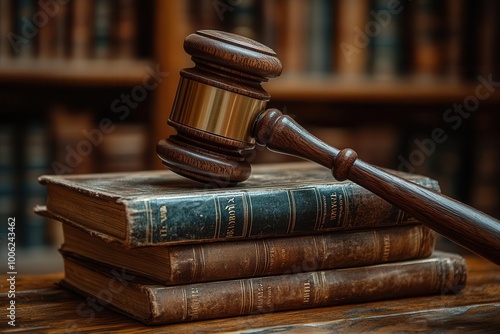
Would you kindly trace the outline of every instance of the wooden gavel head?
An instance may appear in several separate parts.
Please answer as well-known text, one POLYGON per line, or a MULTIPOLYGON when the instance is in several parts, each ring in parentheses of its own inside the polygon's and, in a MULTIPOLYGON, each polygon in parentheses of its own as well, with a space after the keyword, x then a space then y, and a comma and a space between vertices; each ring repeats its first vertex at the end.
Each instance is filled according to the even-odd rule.
POLYGON ((282 69, 282 65, 273 50, 250 39, 229 33, 209 30, 203 30, 190 35, 185 39, 184 48, 195 63, 195 67, 181 70, 178 89, 168 123, 177 130, 177 134, 162 140, 157 144, 157 153, 165 166, 177 173, 198 181, 213 183, 223 186, 234 184, 245 180, 250 176, 251 170, 250 164, 245 160, 246 153, 254 148, 255 142, 253 134, 253 127, 256 119, 265 109, 270 96, 260 85, 268 79, 279 76, 282 69))

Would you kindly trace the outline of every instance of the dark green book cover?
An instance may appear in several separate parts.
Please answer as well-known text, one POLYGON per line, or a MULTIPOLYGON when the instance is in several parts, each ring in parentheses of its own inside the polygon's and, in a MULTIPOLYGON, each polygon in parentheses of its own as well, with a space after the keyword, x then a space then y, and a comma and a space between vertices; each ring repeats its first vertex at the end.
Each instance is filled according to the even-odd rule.
MULTIPOLYGON (((214 188, 186 179, 166 170, 129 173, 118 173, 63 176, 42 176, 39 181, 47 187, 47 205, 36 210, 41 213, 51 215, 57 219, 70 221, 100 237, 120 241, 127 247, 244 239, 291 235, 301 235, 321 232, 394 225, 416 221, 402 211, 360 186, 349 181, 337 181, 333 179, 328 169, 309 163, 257 165, 249 180, 231 188, 214 188)), ((439 190, 437 182, 426 177, 395 172, 401 176, 433 189, 439 190)))

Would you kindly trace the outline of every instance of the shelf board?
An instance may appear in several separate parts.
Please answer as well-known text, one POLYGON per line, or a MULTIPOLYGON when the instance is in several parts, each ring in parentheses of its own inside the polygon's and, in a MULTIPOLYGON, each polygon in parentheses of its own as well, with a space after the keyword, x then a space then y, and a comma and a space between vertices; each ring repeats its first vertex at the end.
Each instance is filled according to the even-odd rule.
MULTIPOLYGON (((474 96, 479 83, 469 83, 440 80, 397 79, 391 80, 378 80, 367 78, 356 80, 333 76, 329 77, 314 77, 306 75, 302 76, 285 76, 271 80, 263 85, 264 89, 270 93, 272 100, 340 102, 365 102, 408 103, 461 103, 469 96, 474 96)), ((489 98, 484 100, 487 103, 500 103, 500 90, 496 89, 489 98)))
POLYGON ((33 83, 56 84, 87 85, 124 85, 128 86, 141 85, 145 76, 148 75, 146 67, 151 66, 151 62, 147 60, 124 60, 86 59, 82 60, 62 59, 5 59, 0 59, 0 83, 18 83, 29 84, 33 83))

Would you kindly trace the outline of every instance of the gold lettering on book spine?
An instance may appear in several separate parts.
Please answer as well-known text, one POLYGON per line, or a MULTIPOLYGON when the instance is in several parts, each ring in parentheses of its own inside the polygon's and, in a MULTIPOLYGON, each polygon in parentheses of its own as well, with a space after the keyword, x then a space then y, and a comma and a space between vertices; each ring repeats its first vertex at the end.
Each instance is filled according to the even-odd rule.
POLYGON ((167 215, 168 211, 166 205, 161 205, 159 211, 160 209, 160 218, 161 224, 160 231, 160 235, 162 238, 166 238, 167 236, 167 223, 166 225, 167 219, 167 215))
POLYGON ((390 236, 388 235, 384 235, 383 238, 383 246, 384 246, 383 250, 383 254, 382 261, 385 262, 389 261, 391 247, 391 243, 390 236))
POLYGON ((315 226, 315 230, 324 228, 325 223, 327 223, 327 211, 328 213, 327 207, 327 203, 326 196, 322 195, 324 196, 321 196, 322 204, 321 206, 322 210, 322 214, 321 225, 320 223, 319 227, 315 226))
POLYGON ((198 288, 196 287, 192 287, 190 292, 190 297, 191 301, 190 306, 190 318, 193 319, 198 319, 200 316, 200 293, 198 288))
POLYGON ((227 201, 227 204, 224 209, 227 211, 228 215, 228 221, 226 235, 229 238, 234 236, 236 224, 236 211, 235 198, 233 197, 227 201))
POLYGON ((256 303, 257 310, 260 314, 261 313, 263 312, 264 302, 264 286, 262 281, 261 279, 258 283, 257 290, 257 305, 256 303))
POLYGON ((337 195, 336 193, 331 193, 330 196, 331 205, 330 216, 330 220, 334 221, 338 218, 337 213, 338 215, 337 206, 338 206, 337 195))
POLYGON ((309 281, 305 281, 303 285, 303 303, 306 304, 310 303, 311 291, 311 285, 309 281))

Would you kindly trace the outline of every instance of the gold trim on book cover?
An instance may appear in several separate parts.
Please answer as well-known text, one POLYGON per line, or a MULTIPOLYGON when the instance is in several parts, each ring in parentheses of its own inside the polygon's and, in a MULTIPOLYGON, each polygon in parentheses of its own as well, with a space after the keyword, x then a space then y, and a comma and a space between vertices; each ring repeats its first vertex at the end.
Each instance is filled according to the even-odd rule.
POLYGON ((235 140, 254 143, 251 132, 254 121, 261 112, 265 110, 267 101, 253 98, 243 95, 228 91, 192 80, 181 77, 176 96, 170 117, 171 121, 235 140))

